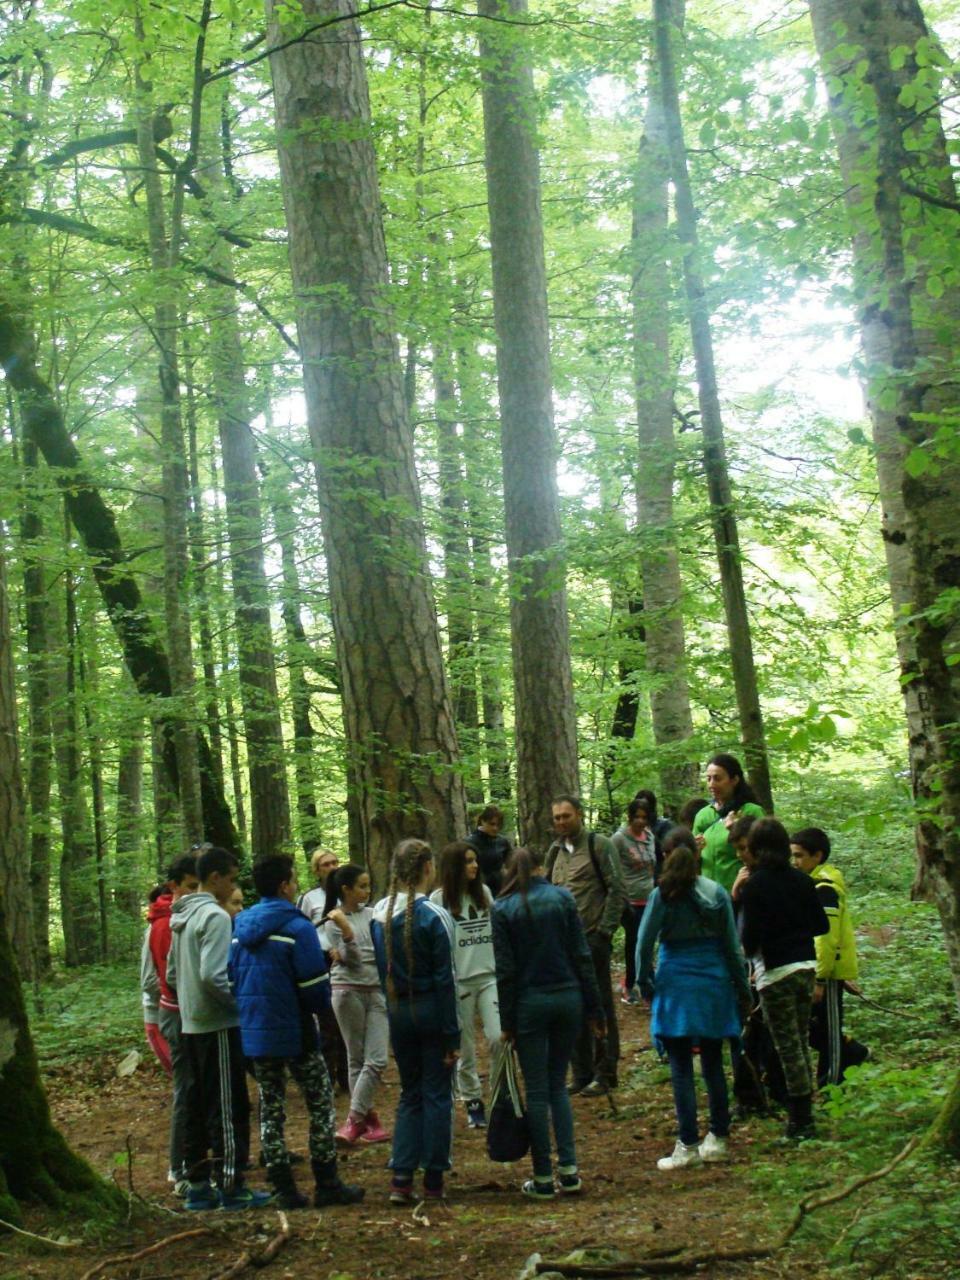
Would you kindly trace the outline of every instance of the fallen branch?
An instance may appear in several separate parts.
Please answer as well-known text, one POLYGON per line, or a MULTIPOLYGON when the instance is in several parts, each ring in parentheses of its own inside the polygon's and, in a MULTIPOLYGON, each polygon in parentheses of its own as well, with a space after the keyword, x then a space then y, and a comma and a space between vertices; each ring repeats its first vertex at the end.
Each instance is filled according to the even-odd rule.
POLYGON ((109 1266, 132 1263, 145 1257, 159 1252, 172 1244, 186 1239, 198 1237, 202 1235, 212 1234, 211 1229, 203 1226, 169 1236, 158 1242, 135 1253, 107 1258, 85 1272, 79 1280, 90 1280, 109 1266))
POLYGON ((36 1234, 21 1228, 7 1221, 0 1219, 0 1227, 5 1228, 17 1234, 49 1245, 54 1247, 63 1249, 76 1247, 81 1242, 73 1240, 60 1241, 36 1234))
POLYGON ((885 1177, 910 1156, 921 1142, 922 1134, 911 1138, 903 1148, 880 1169, 850 1180, 845 1186, 819 1197, 809 1196, 798 1203, 791 1218, 777 1239, 769 1245, 738 1249, 708 1251, 672 1259, 650 1256, 607 1264, 569 1263, 563 1261, 542 1259, 536 1263, 536 1273, 555 1272, 565 1277, 610 1278, 624 1278, 648 1275, 672 1275, 688 1273, 706 1265, 740 1262, 771 1257, 785 1247, 797 1232, 808 1215, 819 1209, 839 1202, 864 1186, 885 1177))
POLYGON ((208 1280, 234 1280, 250 1267, 258 1269, 266 1267, 275 1257, 292 1236, 287 1217, 283 1212, 278 1212, 280 1223, 280 1230, 259 1253, 255 1254, 247 1249, 229 1268, 213 1273, 208 1280))

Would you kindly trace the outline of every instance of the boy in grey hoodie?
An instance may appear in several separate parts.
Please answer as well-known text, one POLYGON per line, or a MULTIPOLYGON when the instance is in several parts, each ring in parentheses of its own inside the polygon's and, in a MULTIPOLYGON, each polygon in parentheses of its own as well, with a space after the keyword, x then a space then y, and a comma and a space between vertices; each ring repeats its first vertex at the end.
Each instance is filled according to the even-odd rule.
POLYGON ((191 1086, 188 1094, 185 1159, 190 1187, 184 1206, 189 1210, 253 1208, 268 1201, 269 1195, 245 1187, 242 1172, 248 1161, 250 1137, 250 1111, 237 1008, 228 974, 233 922, 224 907, 237 883, 238 859, 223 848, 207 847, 197 858, 198 891, 177 900, 171 914, 171 947, 167 971, 168 984, 176 990, 182 1025, 182 1043, 190 1065, 191 1086))

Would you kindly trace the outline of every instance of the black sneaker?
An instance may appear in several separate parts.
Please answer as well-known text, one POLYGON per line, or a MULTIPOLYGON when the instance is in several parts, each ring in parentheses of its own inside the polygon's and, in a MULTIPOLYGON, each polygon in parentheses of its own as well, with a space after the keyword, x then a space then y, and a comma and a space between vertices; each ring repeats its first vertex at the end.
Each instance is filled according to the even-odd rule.
POLYGON ((555 1189, 553 1180, 545 1181, 537 1179, 529 1179, 522 1184, 521 1191, 525 1197, 535 1200, 542 1200, 553 1199, 555 1195, 555 1189))
POLYGON ((487 1123, 484 1104, 482 1100, 474 1100, 467 1102, 466 1107, 468 1126, 473 1129, 486 1129, 487 1123))
POLYGON ((561 1194, 574 1195, 582 1193, 583 1189, 583 1183, 577 1171, 572 1173, 560 1173, 558 1180, 558 1188, 561 1194))

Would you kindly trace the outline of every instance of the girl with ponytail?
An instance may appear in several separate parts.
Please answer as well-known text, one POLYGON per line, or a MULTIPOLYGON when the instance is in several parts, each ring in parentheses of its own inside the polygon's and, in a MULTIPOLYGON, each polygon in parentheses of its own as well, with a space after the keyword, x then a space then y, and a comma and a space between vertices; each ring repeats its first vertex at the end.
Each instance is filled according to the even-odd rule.
POLYGON ((444 1172, 449 1168, 452 1127, 452 1070, 459 1055, 460 1033, 456 982, 453 963, 453 922, 446 911, 426 898, 435 881, 431 847, 419 839, 402 840, 393 856, 389 895, 374 908, 372 934, 381 982, 386 992, 391 1045, 400 1075, 401 1091, 395 1122, 390 1167, 392 1171, 390 1202, 405 1205, 413 1200, 413 1177, 418 1168, 424 1169, 423 1197, 442 1199, 444 1172))
POLYGON ((513 852, 493 914, 493 935, 503 1041, 515 1044, 525 1084, 534 1178, 523 1184, 522 1193, 535 1200, 553 1198, 556 1190, 573 1195, 583 1190, 576 1159, 573 1114, 566 1086, 567 1069, 584 1020, 598 1032, 603 1026, 594 965, 573 896, 568 889, 551 884, 545 877, 544 857, 541 851, 518 848, 513 852), (550 1124, 555 1138, 559 1180, 555 1188, 551 1155, 550 1124))

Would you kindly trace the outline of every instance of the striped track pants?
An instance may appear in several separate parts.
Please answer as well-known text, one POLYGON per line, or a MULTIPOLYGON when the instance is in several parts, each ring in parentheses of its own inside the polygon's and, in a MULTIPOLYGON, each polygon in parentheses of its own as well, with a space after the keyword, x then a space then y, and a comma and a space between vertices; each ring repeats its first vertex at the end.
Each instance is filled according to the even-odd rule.
POLYGON ((248 1163, 250 1139, 250 1109, 244 1060, 238 1027, 213 1032, 182 1035, 182 1043, 189 1062, 190 1074, 185 1142, 185 1161, 190 1181, 196 1183, 212 1180, 225 1192, 236 1190, 243 1184, 243 1171, 248 1163))

